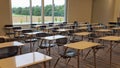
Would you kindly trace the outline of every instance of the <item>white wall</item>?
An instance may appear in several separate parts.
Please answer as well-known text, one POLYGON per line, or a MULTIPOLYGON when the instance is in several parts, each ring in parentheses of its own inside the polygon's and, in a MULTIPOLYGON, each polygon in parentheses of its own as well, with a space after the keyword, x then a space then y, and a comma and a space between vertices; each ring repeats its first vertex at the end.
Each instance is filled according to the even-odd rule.
POLYGON ((90 22, 91 20, 92 6, 92 0, 68 0, 68 6, 67 10, 68 10, 67 16, 68 22, 72 23, 74 21, 83 22, 87 22, 85 21, 90 22))
POLYGON ((92 17, 92 23, 108 23, 109 21, 113 21, 114 5, 114 0, 93 0, 93 4, 92 17))

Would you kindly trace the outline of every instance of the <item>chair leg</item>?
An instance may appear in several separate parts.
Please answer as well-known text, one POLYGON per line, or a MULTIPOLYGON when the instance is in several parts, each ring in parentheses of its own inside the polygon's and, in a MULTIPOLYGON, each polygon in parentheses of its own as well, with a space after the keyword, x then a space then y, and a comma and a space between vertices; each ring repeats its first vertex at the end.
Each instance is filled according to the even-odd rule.
POLYGON ((36 50, 37 52, 39 50, 39 46, 36 50))
POLYGON ((71 58, 69 58, 66 64, 67 66, 69 62, 70 62, 71 58))
POLYGON ((54 66, 54 68, 55 68, 57 64, 61 57, 59 57, 56 62, 54 66))
POLYGON ((85 60, 89 53, 90 53, 92 49, 90 49, 85 56, 84 59, 85 60))

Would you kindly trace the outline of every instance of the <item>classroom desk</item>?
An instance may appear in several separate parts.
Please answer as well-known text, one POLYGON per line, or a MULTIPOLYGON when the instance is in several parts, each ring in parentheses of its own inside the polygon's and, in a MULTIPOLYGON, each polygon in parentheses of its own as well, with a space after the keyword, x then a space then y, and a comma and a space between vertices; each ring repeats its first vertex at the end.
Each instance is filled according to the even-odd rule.
POLYGON ((119 37, 120 27, 113 27, 115 28, 110 28, 116 32, 113 33, 116 33, 119 37))
POLYGON ((0 38, 9 39, 9 37, 7 36, 0 36, 0 38))
POLYGON ((88 27, 84 26, 86 27, 80 27, 76 29, 80 30, 87 30, 88 27))
POLYGON ((87 35, 91 34, 91 32, 81 32, 77 33, 74 33, 75 35, 82 36, 82 41, 84 36, 89 36, 87 35))
POLYGON ((43 68, 46 68, 46 62, 52 59, 52 57, 48 56, 38 52, 31 52, 33 53, 28 53, 16 56, 3 59, 0 59, 0 68, 21 68, 29 66, 40 63, 43 63, 43 65, 44 63, 43 68))
MULTIPOLYGON (((77 59, 77 68, 79 68, 79 50, 82 50, 93 47, 100 45, 99 43, 90 42, 86 41, 79 41, 81 42, 72 43, 65 45, 65 47, 77 49, 78 56, 77 59)), ((95 48, 93 48, 94 56, 94 68, 96 68, 96 61, 95 48)))
POLYGON ((71 30, 74 30, 72 29, 58 29, 55 31, 62 32, 67 32, 71 30))
POLYGON ((95 32, 103 33, 103 37, 105 34, 105 33, 113 31, 110 29, 98 29, 100 30, 95 30, 95 32))
POLYGON ((104 36, 106 37, 102 37, 98 38, 98 39, 110 41, 111 42, 110 45, 110 49, 109 47, 110 51, 110 68, 111 68, 112 60, 112 46, 113 46, 112 42, 116 41, 120 41, 120 37, 118 36, 104 36))
POLYGON ((113 28, 110 29, 116 30, 120 30, 120 27, 115 27, 113 28))
POLYGON ((78 32, 80 33, 75 33, 75 35, 84 36, 91 34, 91 32, 78 32))
MULTIPOLYGON (((49 36, 40 38, 43 40, 48 40, 49 42, 49 47, 50 45, 50 41, 57 40, 55 39, 65 38, 66 36, 59 35, 55 35, 53 36, 49 36)), ((50 46, 49 48, 49 57, 50 55, 50 46)))
POLYGON ((100 30, 96 30, 94 31, 101 32, 110 32, 112 30, 108 29, 98 29, 100 30))
POLYGON ((0 36, 0 38, 4 38, 6 40, 4 41, 9 41, 10 39, 10 37, 6 36, 0 36))
POLYGON ((21 49, 24 44, 20 42, 16 41, 14 41, 10 42, 0 43, 0 48, 12 46, 18 46, 20 49, 20 55, 22 53, 21 49))

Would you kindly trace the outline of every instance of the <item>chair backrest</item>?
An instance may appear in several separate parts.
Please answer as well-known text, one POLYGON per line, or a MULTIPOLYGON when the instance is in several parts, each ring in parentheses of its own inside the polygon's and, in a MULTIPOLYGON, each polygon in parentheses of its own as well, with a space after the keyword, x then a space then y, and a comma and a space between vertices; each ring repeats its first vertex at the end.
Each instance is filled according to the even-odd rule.
POLYGON ((43 25, 39 27, 41 28, 39 29, 44 30, 46 27, 46 25, 43 25))
POLYGON ((63 22, 63 25, 67 25, 67 22, 63 22))
POLYGON ((23 28, 20 27, 13 27, 14 30, 21 29, 23 28))
POLYGON ((93 29, 92 25, 87 25, 87 30, 88 32, 92 32, 93 30, 93 29))
POLYGON ((37 33, 36 36, 39 37, 45 37, 49 35, 46 33, 37 33))
POLYGON ((73 21, 75 22, 73 23, 76 28, 78 26, 78 22, 77 21, 73 21))
POLYGON ((62 46, 66 44, 67 44, 68 40, 67 38, 60 38, 62 39, 58 39, 57 38, 56 43, 58 46, 62 46))
POLYGON ((0 43, 4 43, 5 41, 5 39, 4 38, 0 38, 0 43))
POLYGON ((13 27, 13 25, 6 25, 3 27, 13 27))
POLYGON ((51 32, 56 32, 56 30, 60 28, 57 27, 55 27, 51 29, 53 31, 51 32))
POLYGON ((48 23, 49 27, 52 27, 54 23, 48 23))
POLYGON ((58 26, 61 28, 63 28, 63 26, 66 26, 62 23, 61 22, 58 26))
POLYGON ((25 33, 34 32, 30 29, 25 29, 27 30, 22 30, 23 35, 25 33))
POLYGON ((0 59, 10 57, 14 56, 18 54, 18 46, 10 46, 8 47, 0 48, 0 59))
POLYGON ((31 28, 36 28, 34 27, 38 24, 31 24, 31 28))

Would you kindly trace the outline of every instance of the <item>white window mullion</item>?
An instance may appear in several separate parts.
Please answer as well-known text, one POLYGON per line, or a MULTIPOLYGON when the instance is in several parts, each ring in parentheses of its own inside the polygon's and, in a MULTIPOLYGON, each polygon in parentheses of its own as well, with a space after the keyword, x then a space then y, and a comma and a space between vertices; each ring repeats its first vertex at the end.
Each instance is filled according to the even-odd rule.
MULTIPOLYGON (((30 0, 30 24, 32 24, 32 0, 30 0)), ((31 26, 32 28, 32 25, 31 26)))
POLYGON ((54 9, 55 5, 54 4, 54 0, 52 0, 52 21, 54 24, 54 9))
POLYGON ((64 9, 64 21, 68 22, 67 21, 67 0, 65 0, 64 9))
POLYGON ((41 12, 42 11, 41 13, 42 19, 42 24, 44 24, 44 0, 42 0, 41 4, 42 8, 41 12))

